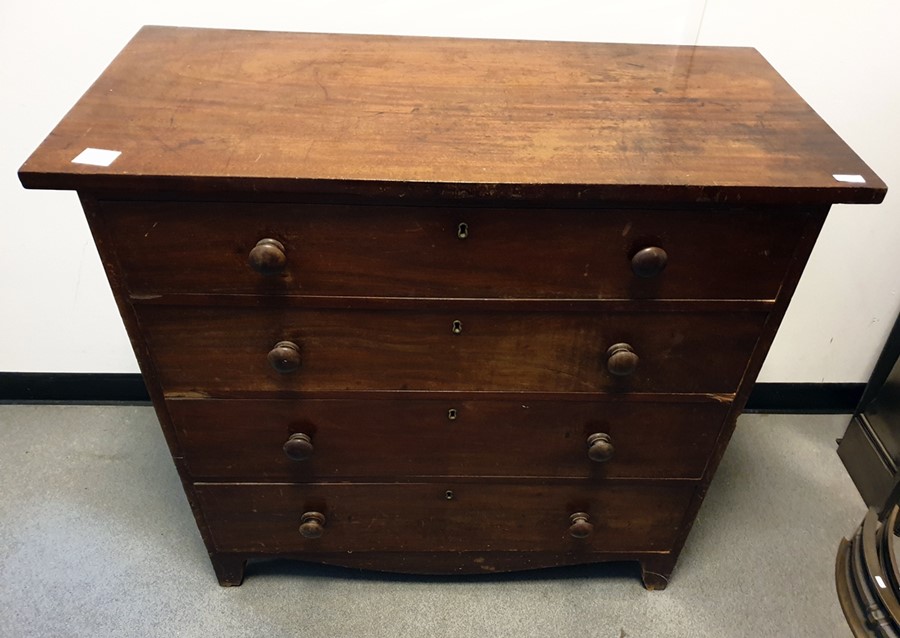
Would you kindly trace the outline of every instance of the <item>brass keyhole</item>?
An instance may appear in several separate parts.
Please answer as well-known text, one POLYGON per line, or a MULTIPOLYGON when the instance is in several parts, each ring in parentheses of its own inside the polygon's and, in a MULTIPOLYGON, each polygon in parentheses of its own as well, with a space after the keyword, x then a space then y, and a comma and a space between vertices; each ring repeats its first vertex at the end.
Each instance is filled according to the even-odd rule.
POLYGON ((460 223, 459 222, 457 235, 459 239, 463 240, 468 237, 469 231, 468 224, 464 222, 460 223))
POLYGON ((445 494, 445 496, 447 500, 451 500, 454 498, 454 494, 453 491, 449 490, 447 490, 445 494))
POLYGON ((452 408, 448 410, 448 419, 452 421, 457 419, 458 413, 457 415, 457 410, 452 408))
POLYGON ((462 324, 460 320, 453 320, 451 327, 451 332, 456 335, 462 334, 462 324))

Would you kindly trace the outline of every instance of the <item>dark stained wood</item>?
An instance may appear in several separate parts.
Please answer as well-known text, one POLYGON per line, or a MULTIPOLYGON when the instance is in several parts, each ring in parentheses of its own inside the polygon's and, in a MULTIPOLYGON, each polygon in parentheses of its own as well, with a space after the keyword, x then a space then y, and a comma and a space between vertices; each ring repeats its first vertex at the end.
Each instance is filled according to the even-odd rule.
POLYGON ((441 208, 265 204, 124 202, 104 202, 104 213, 122 245, 121 259, 131 294, 191 293, 341 295, 477 298, 672 299, 774 299, 803 224, 803 215, 760 209, 725 215, 718 211, 449 209, 441 208), (264 276, 248 265, 248 255, 261 239, 277 240, 283 247, 286 262, 281 274, 264 276), (653 246, 667 250, 667 268, 655 277, 641 277, 633 273, 635 253, 653 246), (457 225, 464 220, 469 228, 466 240, 459 240, 457 225))
POLYGON ((272 191, 354 193, 442 199, 551 197, 557 200, 637 199, 641 201, 723 202, 784 201, 819 203, 882 201, 887 188, 754 49, 280 33, 144 27, 27 162, 18 173, 24 185, 35 188, 272 191), (70 163, 86 147, 117 150, 123 153, 109 168, 70 163), (833 174, 861 174, 866 184, 848 184, 835 180, 833 174))
POLYGON ((388 390, 655 392, 735 392, 766 315, 750 313, 649 314, 645 313, 588 314, 584 313, 441 313, 287 310, 281 312, 237 309, 142 306, 138 315, 167 395, 238 397, 269 393, 388 390), (295 373, 275 373, 266 361, 269 349, 282 340, 291 340, 302 349, 303 363, 295 373), (625 339, 642 359, 635 373, 620 378, 607 371, 607 348, 625 339), (465 327, 462 334, 452 334, 452 324, 458 319, 465 327))
POLYGON ((288 459, 295 462, 306 461, 312 456, 315 450, 314 446, 309 435, 304 433, 292 433, 282 447, 282 450, 288 459))
POLYGON ((299 346, 291 341, 278 341, 267 354, 267 360, 271 368, 276 372, 280 374, 288 374, 294 372, 300 368, 302 364, 302 358, 299 346))
MULTIPOLYGON (((239 557, 244 560, 255 559, 248 567, 251 576, 269 572, 272 559, 288 559, 360 569, 409 574, 432 575, 477 575, 481 576, 578 564, 633 561, 646 562, 655 566, 665 561, 669 554, 665 552, 576 552, 506 552, 502 551, 472 552, 344 552, 270 553, 254 551, 219 555, 239 557)), ((602 578, 606 571, 599 565, 595 573, 602 578)))
POLYGON ((389 399, 275 401, 267 400, 168 400, 168 411, 192 476, 196 479, 260 480, 290 482, 375 479, 402 481, 441 476, 517 476, 602 479, 629 478, 700 478, 730 404, 726 403, 686 403, 576 402, 556 400, 489 401, 448 397, 443 400, 422 400, 409 397, 389 399), (316 451, 303 461, 290 460, 282 451, 285 443, 294 432, 308 435, 316 451), (591 462, 587 438, 598 431, 606 434, 615 446, 615 456, 603 463, 591 462))
POLYGON ((612 312, 734 312, 767 312, 774 306, 774 300, 613 300, 587 299, 440 298, 404 297, 361 297, 250 295, 240 295, 196 293, 192 294, 132 295, 129 300, 136 305, 262 308, 370 309, 393 310, 417 310, 522 311, 562 312, 573 311, 601 313, 612 312))
POLYGON ((237 586, 241 585, 243 580, 247 561, 244 556, 224 553, 210 552, 210 558, 220 585, 224 587, 237 586))
POLYGON ((588 452, 588 458, 592 461, 599 463, 605 463, 612 459, 615 453, 615 447, 609 434, 605 433, 593 433, 587 438, 588 452))
MULTIPOLYGON (((527 402, 533 400, 545 401, 549 400, 571 402, 617 402, 654 405, 672 403, 676 404, 713 403, 730 404, 734 397, 734 393, 699 393, 661 394, 649 392, 635 393, 608 394, 592 392, 536 392, 514 391, 490 391, 462 392, 444 389, 431 391, 373 390, 360 391, 310 392, 302 390, 298 391, 280 392, 274 395, 266 393, 264 400, 284 399, 289 400, 347 399, 352 400, 399 400, 436 399, 453 402, 468 400, 490 400, 527 402)), ((173 394, 167 398, 171 400, 189 400, 193 399, 212 400, 216 398, 173 394)))
POLYGON ((677 554, 669 553, 661 553, 644 557, 640 559, 642 581, 646 589, 650 591, 660 591, 666 589, 675 566, 677 554))
POLYGON ((642 248, 635 253, 631 260, 632 270, 637 277, 644 278, 658 277, 664 270, 668 262, 668 255, 665 249, 655 246, 642 248))
POLYGON ((202 483, 194 484, 211 528, 217 552, 450 551, 522 551, 589 552, 667 551, 674 539, 681 517, 694 489, 694 483, 671 483, 639 486, 615 484, 558 486, 537 484, 461 483, 449 481, 418 484, 258 484, 202 483), (327 519, 321 538, 307 539, 298 530, 303 512, 320 511, 327 519), (595 529, 588 537, 575 539, 568 534, 573 512, 587 512, 595 529))
POLYGON ((272 275, 280 273, 284 270, 287 260, 284 250, 284 246, 279 241, 269 238, 264 238, 259 240, 250 252, 248 256, 248 264, 253 270, 262 275, 272 275))
POLYGON ((584 512, 578 512, 571 515, 570 518, 569 535, 577 539, 581 539, 586 538, 593 534, 594 530, 594 525, 590 521, 590 515, 584 512))
POLYGON ((317 539, 321 537, 325 531, 326 519, 322 513, 318 512, 304 512, 300 518, 300 525, 298 529, 300 535, 307 539, 317 539))
POLYGON ((608 348, 606 355, 607 369, 613 376, 621 377, 633 375, 639 365, 639 358, 630 344, 624 343, 614 344, 608 348))
POLYGON ((141 32, 19 171, 26 187, 77 189, 189 501, 221 584, 240 584, 248 557, 285 555, 323 562, 422 573, 471 573, 612 560, 639 560, 647 589, 664 588, 832 202, 880 202, 887 188, 752 49, 738 49, 263 33, 150 27, 141 32), (123 151, 108 168, 70 162, 85 146, 123 151), (864 184, 843 183, 834 174, 861 175, 864 184))

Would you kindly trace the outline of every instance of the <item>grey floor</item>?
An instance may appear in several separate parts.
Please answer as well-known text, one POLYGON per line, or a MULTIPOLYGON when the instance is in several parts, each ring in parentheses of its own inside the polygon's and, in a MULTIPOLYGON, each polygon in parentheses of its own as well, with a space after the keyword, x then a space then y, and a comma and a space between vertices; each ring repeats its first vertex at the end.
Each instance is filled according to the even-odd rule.
POLYGON ((646 636, 849 636, 834 593, 833 566, 838 541, 859 523, 866 509, 834 453, 834 439, 842 433, 847 416, 743 415, 667 591, 645 592, 633 565, 591 566, 501 576, 457 578, 402 577, 273 561, 252 565, 242 588, 218 587, 150 407, 18 406, 0 405, 0 636, 266 636, 366 637, 391 636, 513 637, 598 636, 616 638, 646 636))

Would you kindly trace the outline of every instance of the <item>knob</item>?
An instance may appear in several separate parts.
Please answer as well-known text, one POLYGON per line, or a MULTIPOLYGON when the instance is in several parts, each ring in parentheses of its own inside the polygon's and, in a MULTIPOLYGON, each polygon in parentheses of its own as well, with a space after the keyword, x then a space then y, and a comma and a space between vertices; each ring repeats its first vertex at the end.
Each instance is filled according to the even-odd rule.
POLYGON ((310 436, 303 433, 295 433, 290 436, 283 446, 284 454, 290 459, 294 461, 302 461, 311 457, 314 451, 310 436))
POLYGON ((665 269, 667 262, 667 254, 665 250, 659 247, 646 247, 640 250, 632 257, 631 262, 632 271, 637 277, 644 278, 651 278, 657 276, 665 269))
POLYGON ((258 241, 256 245, 250 252, 248 258, 248 263, 253 270, 263 275, 271 275, 279 273, 283 271, 286 264, 286 260, 285 249, 282 243, 274 239, 269 238, 265 238, 258 241))
POLYGON ((290 373, 296 371, 301 365, 300 347, 291 341, 280 341, 268 352, 267 359, 272 368, 276 371, 282 374, 290 373))
POLYGON ((609 372, 616 376, 626 376, 632 374, 636 369, 639 362, 639 358, 630 345, 626 343, 616 343, 607 350, 607 367, 609 372))
POLYGON ((319 512, 311 511, 302 514, 299 529, 300 534, 306 538, 313 539, 320 538, 324 532, 325 520, 325 516, 319 512))
POLYGON ((583 512, 579 512, 571 515, 570 518, 571 524, 569 528, 569 533, 572 537, 580 539, 588 537, 592 534, 594 527, 589 521, 588 523, 589 515, 583 512))
POLYGON ((589 436, 587 440, 588 450, 588 456, 590 460, 601 463, 608 461, 613 457, 615 449, 611 441, 611 437, 607 434, 603 433, 594 433, 589 436))

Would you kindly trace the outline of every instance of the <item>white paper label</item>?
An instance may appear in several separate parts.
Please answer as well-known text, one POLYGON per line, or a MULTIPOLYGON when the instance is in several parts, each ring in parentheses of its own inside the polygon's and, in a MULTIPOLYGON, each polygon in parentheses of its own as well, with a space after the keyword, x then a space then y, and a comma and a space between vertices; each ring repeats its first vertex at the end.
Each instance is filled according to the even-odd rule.
POLYGON ((877 583, 880 588, 886 588, 886 586, 883 580, 880 576, 876 575, 875 574, 875 579, 877 583))
POLYGON ((91 148, 86 148, 71 161, 75 163, 107 167, 121 155, 121 151, 91 148))
POLYGON ((853 183, 865 183, 865 179, 861 175, 855 174, 834 174, 833 176, 835 180, 842 182, 853 183))

